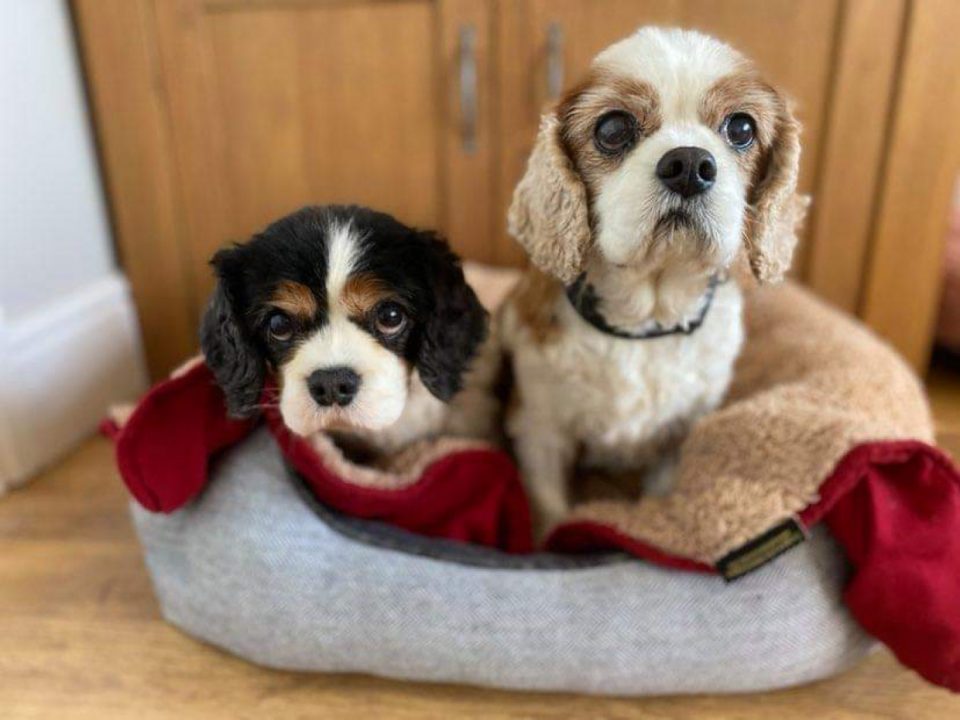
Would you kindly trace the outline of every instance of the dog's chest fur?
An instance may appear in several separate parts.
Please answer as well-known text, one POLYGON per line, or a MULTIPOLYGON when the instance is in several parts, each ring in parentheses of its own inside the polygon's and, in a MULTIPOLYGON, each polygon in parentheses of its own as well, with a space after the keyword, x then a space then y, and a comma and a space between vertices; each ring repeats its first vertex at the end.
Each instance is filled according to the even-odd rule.
POLYGON ((621 339, 603 333, 581 319, 562 293, 541 291, 538 298, 524 297, 523 289, 509 300, 500 319, 502 336, 511 355, 515 380, 515 396, 508 420, 510 435, 539 436, 547 443, 551 436, 576 439, 582 465, 614 469, 648 465, 669 444, 684 433, 689 423, 718 405, 727 389, 742 341, 741 293, 733 281, 718 286, 715 297, 701 327, 690 335, 677 334, 653 339, 621 339), (541 304, 537 312, 527 312, 524 305, 529 299, 541 304))

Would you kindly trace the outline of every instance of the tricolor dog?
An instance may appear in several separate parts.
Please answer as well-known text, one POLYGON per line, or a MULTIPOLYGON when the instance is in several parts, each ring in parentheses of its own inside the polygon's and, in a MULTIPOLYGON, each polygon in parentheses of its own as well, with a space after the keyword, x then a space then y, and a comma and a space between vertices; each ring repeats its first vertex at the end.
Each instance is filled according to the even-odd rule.
POLYGON ((464 279, 459 260, 435 233, 409 228, 388 215, 358 206, 307 207, 275 222, 246 243, 219 251, 212 261, 219 282, 202 323, 201 342, 206 361, 226 396, 230 414, 241 418, 256 413, 261 406, 265 381, 272 374, 277 390, 275 401, 286 425, 301 437, 327 431, 377 452, 392 452, 417 439, 458 429, 449 403, 459 392, 472 360, 487 333, 487 314, 464 279))

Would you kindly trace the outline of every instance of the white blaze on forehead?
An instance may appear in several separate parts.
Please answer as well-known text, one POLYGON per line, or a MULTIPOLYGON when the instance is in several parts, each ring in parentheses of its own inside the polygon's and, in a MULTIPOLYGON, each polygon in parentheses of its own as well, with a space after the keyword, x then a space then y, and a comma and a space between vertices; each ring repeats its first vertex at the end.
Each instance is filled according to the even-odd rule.
POLYGON ((333 312, 348 280, 359 262, 361 238, 355 231, 352 223, 341 224, 334 221, 327 229, 327 272, 326 283, 327 301, 329 310, 333 312))
POLYGON ((596 246, 606 261, 649 272, 707 272, 729 265, 741 241, 746 192, 746 178, 742 177, 735 153, 725 144, 716 127, 708 127, 701 116, 703 100, 719 79, 744 71, 747 61, 731 47, 700 33, 675 29, 644 28, 600 53, 593 63, 598 75, 621 77, 651 85, 658 96, 659 128, 643 139, 616 168, 599 177, 594 203, 596 246), (694 203, 686 203, 678 196, 667 192, 655 174, 658 162, 669 150, 685 146, 702 147, 713 155, 717 165, 716 178, 710 191, 694 203), (672 229, 658 242, 656 231, 664 213, 685 206, 696 230, 672 229))
POLYGON ((341 301, 347 282, 356 271, 362 255, 363 235, 357 232, 352 223, 332 222, 327 229, 327 270, 325 287, 327 294, 328 318, 324 325, 303 341, 282 368, 283 381, 280 402, 280 410, 286 424, 297 434, 308 435, 338 424, 372 430, 384 428, 395 422, 405 407, 408 391, 408 370, 403 361, 383 346, 366 331, 349 319, 341 301), (309 393, 308 379, 314 371, 346 366, 360 377, 359 392, 347 407, 319 407, 309 393))
POLYGON ((743 69, 745 61, 739 53, 729 46, 715 39, 697 32, 677 29, 643 28, 632 35, 612 45, 599 54, 592 63, 595 68, 633 79, 648 82, 656 89, 660 100, 660 112, 665 122, 684 120, 695 120, 698 116, 702 98, 714 83, 721 78, 743 69))

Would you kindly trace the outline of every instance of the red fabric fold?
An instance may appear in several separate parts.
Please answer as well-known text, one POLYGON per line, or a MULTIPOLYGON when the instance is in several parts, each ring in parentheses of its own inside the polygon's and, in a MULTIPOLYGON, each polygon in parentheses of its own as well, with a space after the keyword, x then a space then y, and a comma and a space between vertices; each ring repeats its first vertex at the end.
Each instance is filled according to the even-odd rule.
POLYGON ((392 489, 365 487, 348 482, 327 469, 322 460, 307 442, 287 429, 277 413, 267 414, 268 424, 285 457, 304 478, 320 501, 348 515, 384 521, 423 535, 476 543, 514 553, 532 552, 533 546, 528 504, 516 467, 510 458, 502 451, 483 449, 456 451, 430 464, 415 482, 401 489, 392 489))
MULTIPOLYGON (((307 442, 289 432, 276 413, 268 413, 268 425, 286 458, 301 475, 320 500, 345 514, 388 522, 423 535, 471 542, 513 553, 525 553, 533 550, 530 518, 526 496, 513 461, 503 451, 480 449, 454 452, 429 465, 417 481, 401 489, 366 488, 348 482, 329 471, 307 442)), ((143 507, 154 512, 172 512, 194 499, 206 485, 210 464, 219 452, 245 438, 257 424, 257 420, 229 420, 223 395, 208 368, 200 362, 181 375, 162 382, 147 393, 122 429, 107 420, 101 428, 115 440, 117 464, 128 490, 143 507)))
MULTIPOLYGON (((136 500, 148 510, 169 513, 181 507, 198 495, 206 485, 209 461, 220 451, 240 441, 254 428, 255 422, 248 420, 232 420, 227 417, 224 397, 208 368, 201 362, 182 374, 155 385, 140 402, 129 419, 121 429, 112 428, 119 471, 127 487, 136 500)), ((111 426, 106 424, 105 431, 111 435, 111 426)))
POLYGON ((666 552, 659 548, 641 541, 610 526, 586 521, 563 523, 550 533, 545 542, 545 549, 559 553, 583 553, 619 550, 661 566, 679 570, 709 573, 717 572, 713 566, 699 561, 666 552))
POLYGON ((846 493, 838 494, 825 516, 826 523, 845 550, 855 572, 843 595, 847 606, 865 630, 889 647, 901 662, 931 682, 960 693, 960 479, 953 464, 938 451, 920 443, 889 443, 858 448, 854 453, 881 456, 859 465, 859 478, 846 493))

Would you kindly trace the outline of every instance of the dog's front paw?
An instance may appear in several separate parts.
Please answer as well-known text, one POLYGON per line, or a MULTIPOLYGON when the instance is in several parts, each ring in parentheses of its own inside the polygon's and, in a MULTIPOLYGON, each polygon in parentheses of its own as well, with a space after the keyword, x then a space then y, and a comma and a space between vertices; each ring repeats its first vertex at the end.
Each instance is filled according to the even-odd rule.
POLYGON ((654 465, 649 468, 643 477, 643 495, 650 497, 663 497, 671 493, 674 487, 679 462, 676 453, 670 452, 658 460, 654 465))
POLYGON ((541 544, 555 527, 566 518, 570 508, 567 503, 560 498, 554 498, 555 502, 535 503, 531 510, 531 519, 534 539, 537 544, 541 544))

